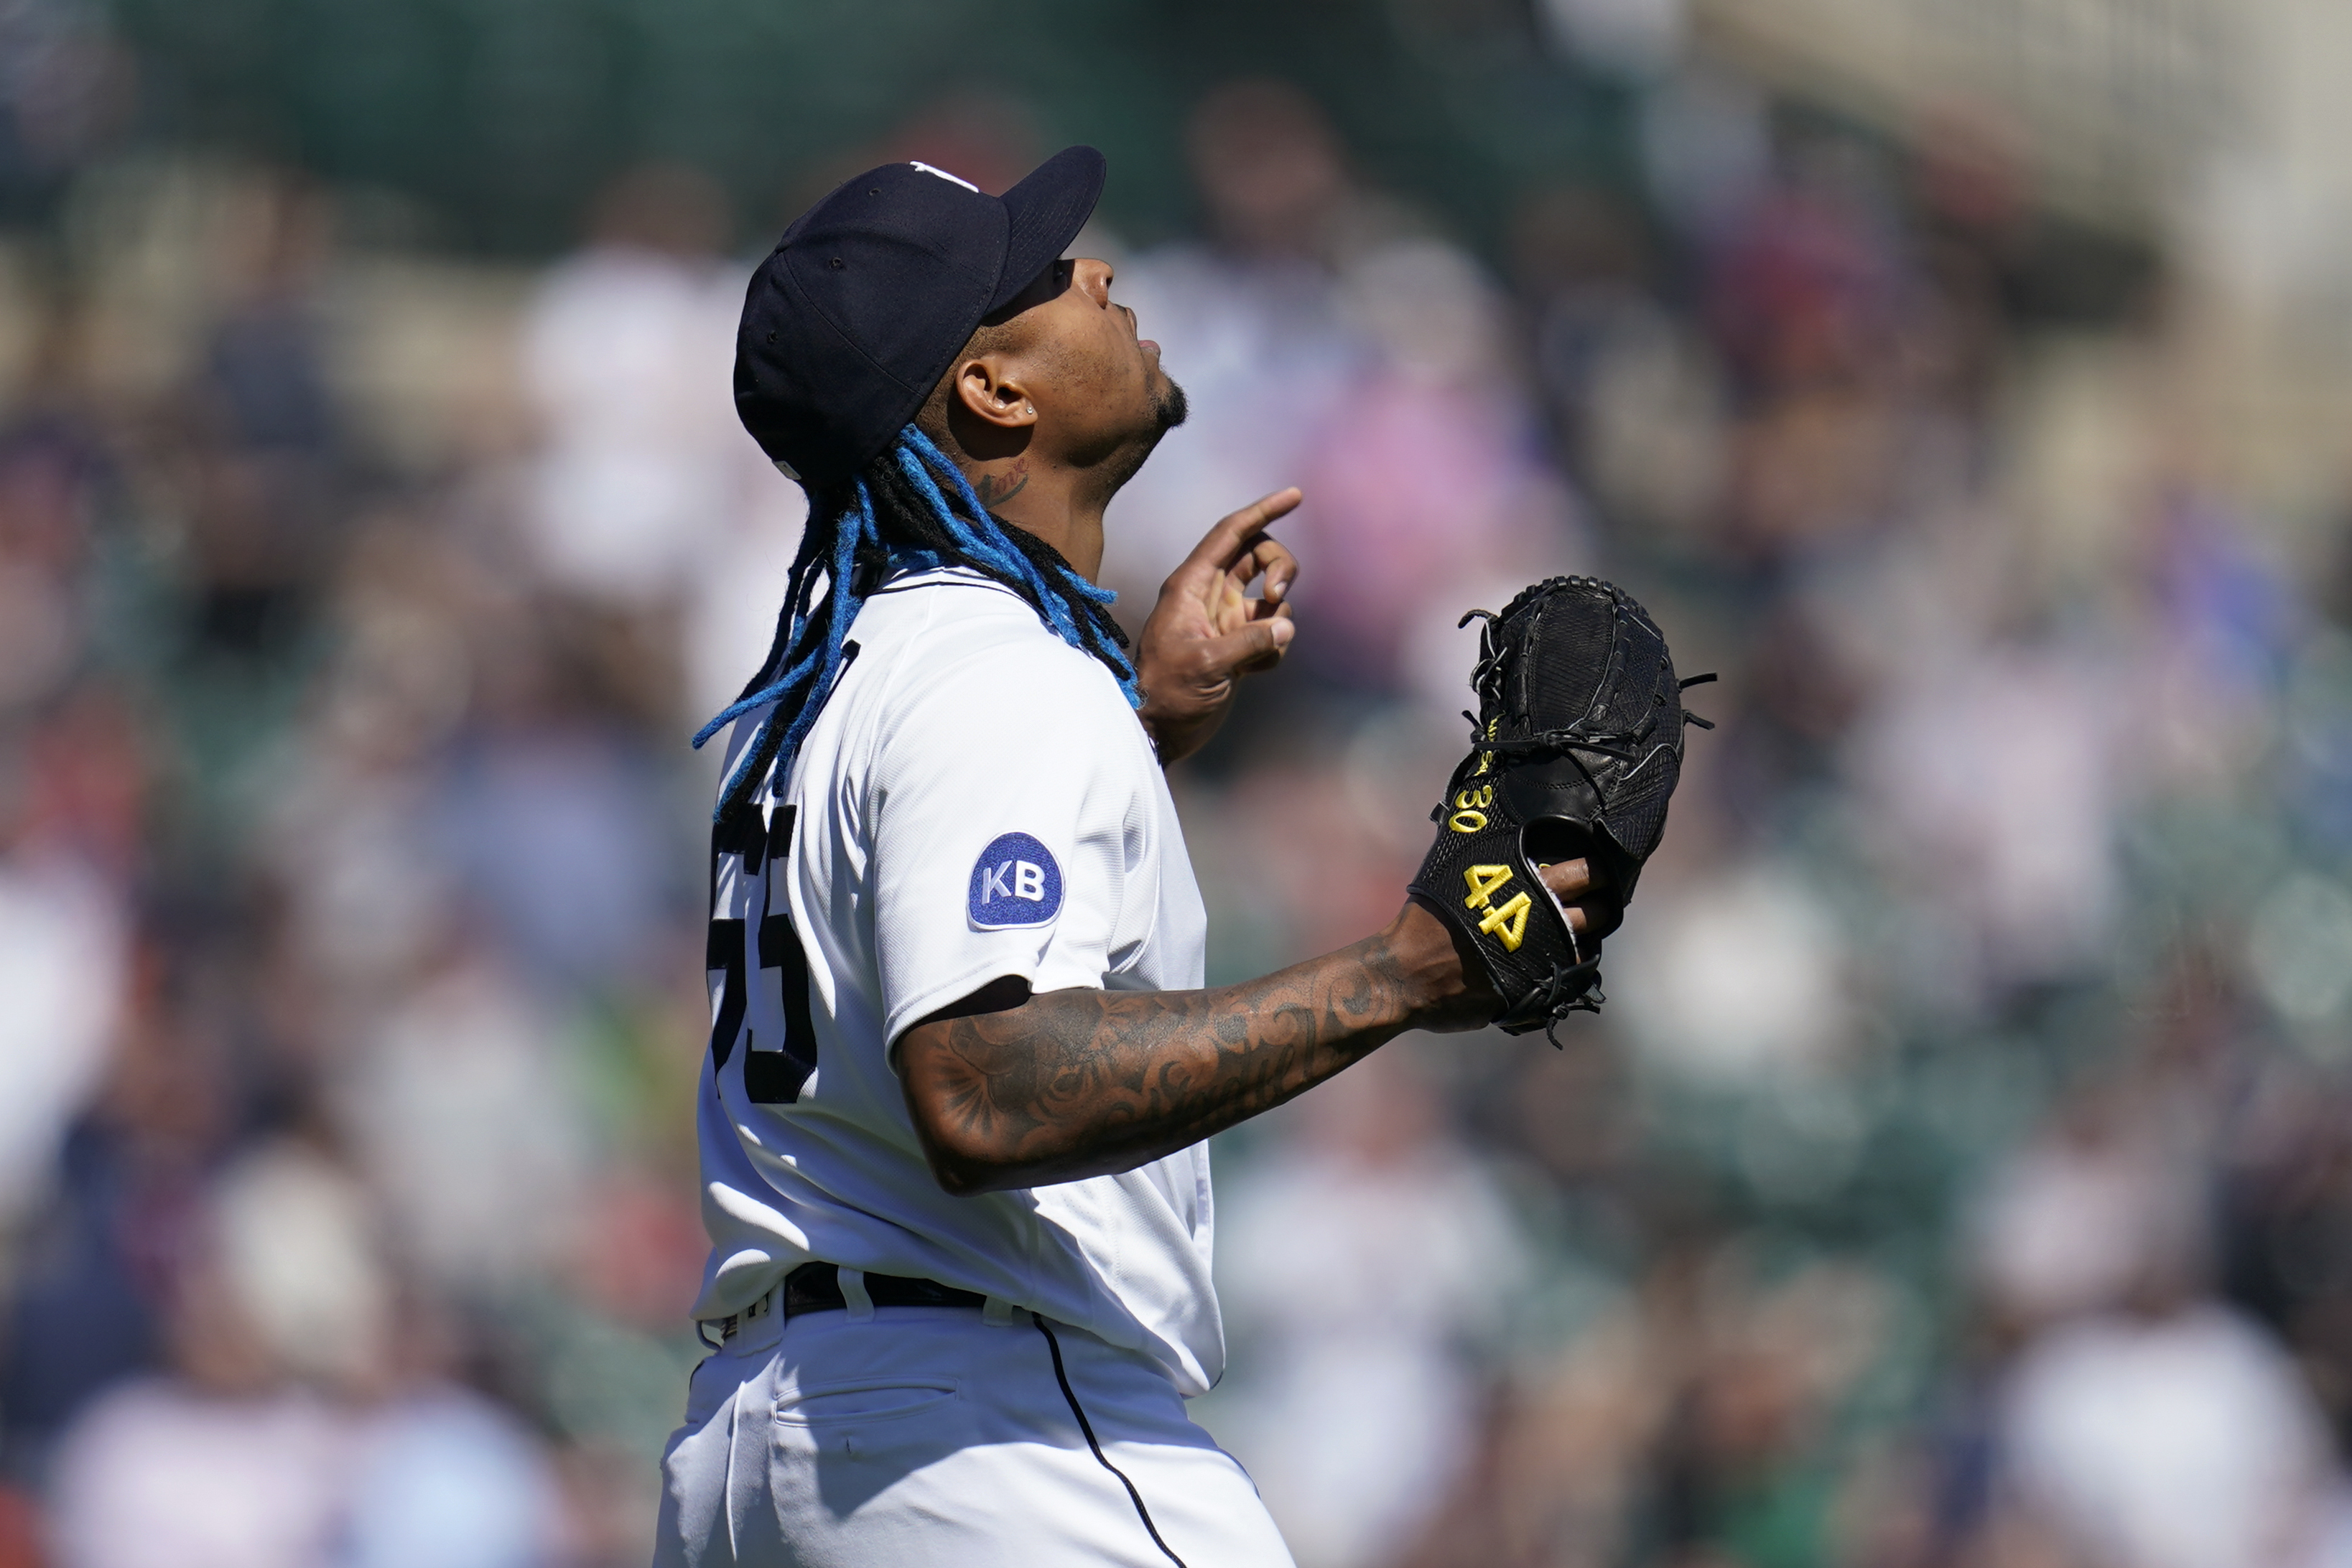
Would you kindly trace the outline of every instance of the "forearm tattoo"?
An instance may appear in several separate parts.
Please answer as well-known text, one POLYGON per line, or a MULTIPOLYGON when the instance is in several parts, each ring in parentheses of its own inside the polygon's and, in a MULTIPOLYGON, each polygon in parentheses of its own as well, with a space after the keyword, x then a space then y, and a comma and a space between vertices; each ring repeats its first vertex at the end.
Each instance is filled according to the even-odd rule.
POLYGON ((928 1101, 934 1126, 917 1116, 941 1178, 958 1191, 1042 1185, 1127 1170, 1186 1146, 1286 1101, 1360 1059, 1409 1026, 1413 1013, 1407 977, 1385 932, 1333 954, 1242 985, 1196 991, 1138 993, 1076 990, 1041 994, 1012 1010, 963 1017, 922 1026, 923 1042, 906 1059, 909 1095, 928 1101))

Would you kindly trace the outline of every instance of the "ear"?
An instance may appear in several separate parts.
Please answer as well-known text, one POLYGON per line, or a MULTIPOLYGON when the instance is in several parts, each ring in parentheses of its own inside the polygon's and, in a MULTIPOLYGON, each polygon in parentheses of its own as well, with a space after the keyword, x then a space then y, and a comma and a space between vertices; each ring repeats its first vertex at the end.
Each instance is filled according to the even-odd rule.
POLYGON ((1007 361, 996 353, 988 353, 966 359, 956 368, 951 413, 958 403, 963 412, 982 422, 983 426, 1008 433, 1024 433, 1038 422, 1034 401, 1007 361))

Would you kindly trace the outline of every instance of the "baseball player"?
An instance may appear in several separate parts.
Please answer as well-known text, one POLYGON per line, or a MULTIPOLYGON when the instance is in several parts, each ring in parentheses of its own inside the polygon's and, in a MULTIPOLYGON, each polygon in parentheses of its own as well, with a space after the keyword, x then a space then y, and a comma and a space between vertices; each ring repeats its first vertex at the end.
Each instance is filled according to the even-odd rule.
MULTIPOLYGON (((1223 1341, 1212 1280, 1208 1136, 1305 1092, 1405 1030, 1481 1028, 1503 1009, 1462 928, 1418 903, 1354 946, 1245 984, 1203 989, 1204 913, 1163 771, 1215 729, 1241 675, 1275 664, 1292 638, 1293 557, 1265 530, 1301 497, 1272 495, 1219 521, 1172 576, 1132 649, 1095 587, 1106 506, 1185 408, 1101 260, 1062 258, 1100 194, 1104 159, 1074 146, 998 198, 923 163, 887 164, 846 182, 794 222, 749 286, 734 388, 746 427, 810 496, 809 517, 767 664, 703 737, 733 725, 713 828, 708 959, 714 1019, 698 1111, 705 1218, 713 1246, 695 1313, 710 1345, 666 1458, 658 1564, 1257 1566, 1291 1561, 1248 1477, 1183 1411, 1223 1371, 1223 1341)), ((1605 934, 1617 909, 1580 858, 1540 871, 1570 931, 1605 934)))

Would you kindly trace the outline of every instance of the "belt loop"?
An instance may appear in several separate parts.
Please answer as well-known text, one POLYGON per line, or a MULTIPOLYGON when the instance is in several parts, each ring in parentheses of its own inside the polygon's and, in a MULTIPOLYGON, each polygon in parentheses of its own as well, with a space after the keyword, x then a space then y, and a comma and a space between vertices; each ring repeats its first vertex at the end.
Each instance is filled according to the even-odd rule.
POLYGON ((707 1349, 743 1354, 774 1342, 781 1334, 785 1307, 785 1286, 782 1281, 740 1311, 721 1318, 700 1320, 694 1324, 697 1337, 707 1349))
POLYGON ((1013 1324, 1014 1309, 1012 1302, 992 1294, 985 1298, 982 1312, 982 1320, 985 1324, 994 1327, 1004 1327, 1013 1324))
POLYGON ((870 1322, 875 1317, 875 1307, 866 1285, 864 1271, 844 1266, 837 1269, 838 1285, 846 1308, 848 1320, 854 1322, 870 1322))

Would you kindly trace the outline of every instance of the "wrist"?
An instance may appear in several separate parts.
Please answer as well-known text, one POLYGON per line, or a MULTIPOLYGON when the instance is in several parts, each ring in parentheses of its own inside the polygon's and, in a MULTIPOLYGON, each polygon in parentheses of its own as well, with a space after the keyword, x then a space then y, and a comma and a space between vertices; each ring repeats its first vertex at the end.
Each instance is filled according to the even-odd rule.
POLYGON ((1481 1029, 1493 1020, 1500 1005, 1466 939, 1448 922, 1416 899, 1410 899, 1380 938, 1406 1016, 1402 1028, 1446 1032, 1481 1029))
POLYGON ((1197 716, 1181 714, 1150 697, 1150 687, 1147 684, 1145 703, 1137 715, 1163 768, 1192 754, 1207 737, 1197 716))

